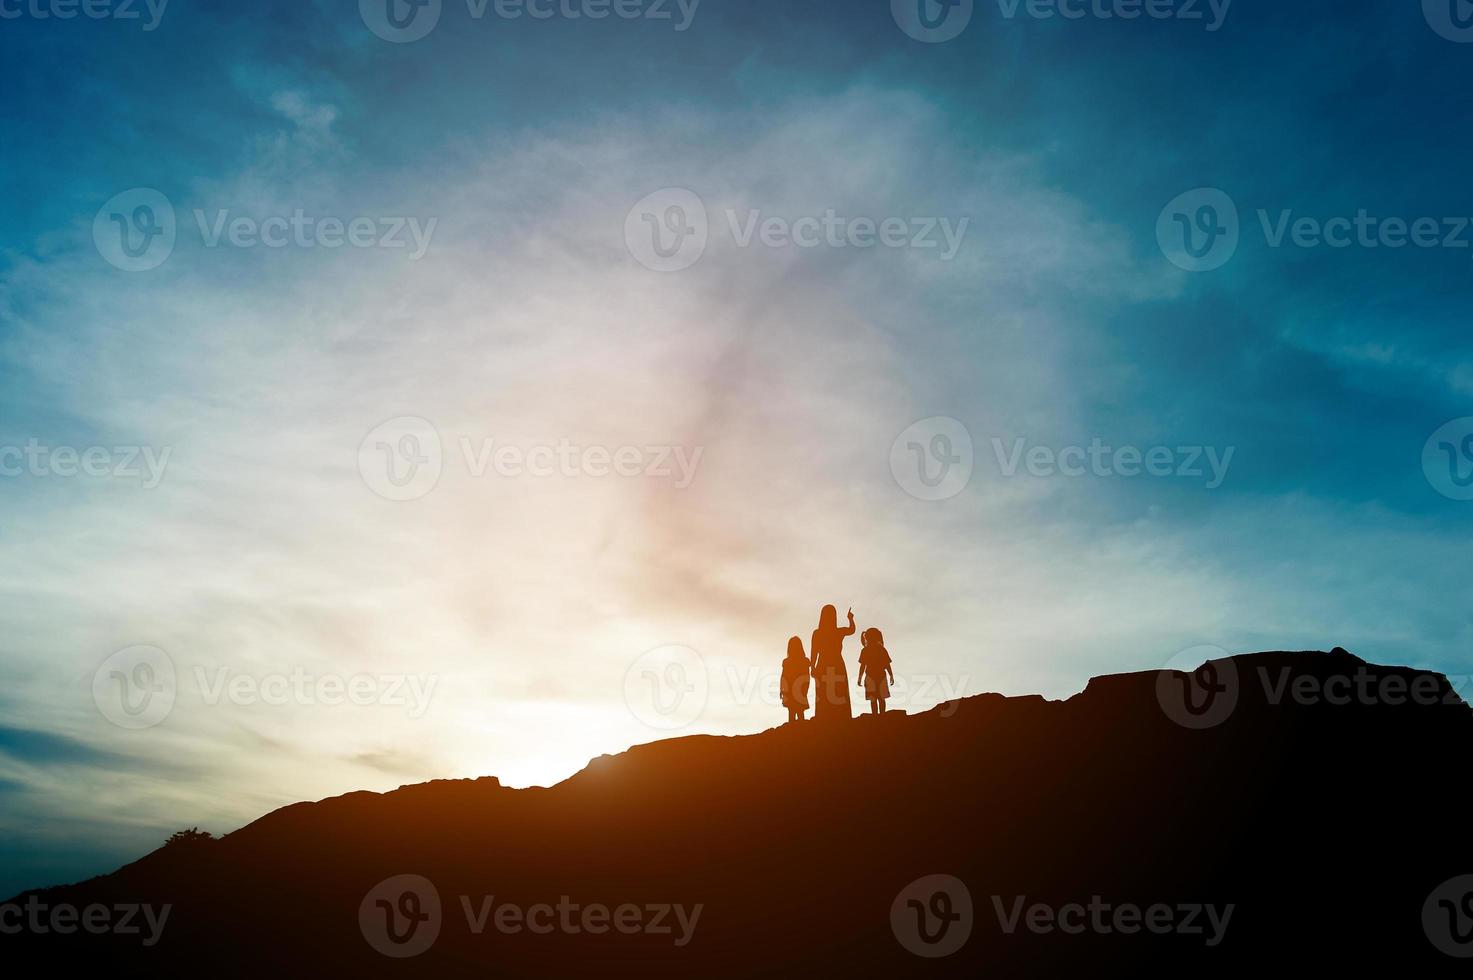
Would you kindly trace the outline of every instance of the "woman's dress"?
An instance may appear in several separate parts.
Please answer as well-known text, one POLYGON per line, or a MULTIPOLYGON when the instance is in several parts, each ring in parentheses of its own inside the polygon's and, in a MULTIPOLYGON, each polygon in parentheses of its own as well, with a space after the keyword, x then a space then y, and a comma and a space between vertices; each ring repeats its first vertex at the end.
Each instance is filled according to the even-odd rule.
POLYGON ((811 648, 815 662, 814 674, 816 682, 815 699, 815 720, 842 719, 852 718, 852 708, 848 683, 847 669, 842 657, 842 646, 844 637, 853 633, 852 628, 847 631, 837 630, 827 633, 817 631, 813 634, 811 648))

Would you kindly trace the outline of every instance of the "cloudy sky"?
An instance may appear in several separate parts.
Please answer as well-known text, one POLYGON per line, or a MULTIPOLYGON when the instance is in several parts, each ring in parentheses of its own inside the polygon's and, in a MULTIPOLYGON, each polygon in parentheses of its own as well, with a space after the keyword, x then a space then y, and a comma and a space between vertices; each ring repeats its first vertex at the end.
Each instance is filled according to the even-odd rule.
POLYGON ((884 629, 910 710, 983 691, 1068 697, 1095 674, 1159 667, 1184 649, 1350 649, 1370 659, 1471 674, 1468 580, 1457 571, 1473 512, 1473 349, 1466 327, 1473 247, 1466 169, 1473 47, 1448 2, 1182 0, 1129 20, 1101 0, 1046 18, 1005 0, 966 2, 929 29, 903 0, 573 0, 409 5, 385 0, 159 1, 59 20, 47 0, 3 0, 0 23, 7 96, 0 106, 0 780, 0 893, 95 874, 144 853, 181 826, 227 832, 284 803, 435 778, 497 775, 513 786, 556 783, 597 755, 670 734, 755 732, 783 720, 773 684, 788 635, 810 633, 825 602, 884 629))

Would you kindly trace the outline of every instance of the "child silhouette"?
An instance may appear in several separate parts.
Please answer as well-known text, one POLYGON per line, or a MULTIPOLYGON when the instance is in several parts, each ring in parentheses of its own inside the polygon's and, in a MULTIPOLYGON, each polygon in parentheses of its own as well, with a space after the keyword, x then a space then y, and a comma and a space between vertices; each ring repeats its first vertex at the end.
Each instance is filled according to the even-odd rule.
POLYGON ((809 707, 808 694, 812 664, 805 654, 800 637, 794 636, 788 642, 787 658, 783 661, 780 686, 782 705, 788 709, 788 722, 802 721, 809 707))
POLYGON ((866 697, 870 702, 872 715, 884 714, 886 710, 885 702, 890 695, 890 686, 894 681, 894 677, 891 658, 883 643, 883 636, 878 628, 869 628, 861 634, 862 651, 859 657, 859 684, 864 687, 866 697))

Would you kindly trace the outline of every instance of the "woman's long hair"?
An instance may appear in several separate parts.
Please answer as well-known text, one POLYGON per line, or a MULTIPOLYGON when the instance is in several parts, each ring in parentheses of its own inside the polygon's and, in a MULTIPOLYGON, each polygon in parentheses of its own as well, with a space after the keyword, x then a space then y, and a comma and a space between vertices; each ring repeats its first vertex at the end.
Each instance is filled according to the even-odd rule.
POLYGON ((787 653, 788 660, 802 660, 806 659, 805 653, 801 639, 796 636, 792 636, 788 642, 787 653))
POLYGON ((825 605, 821 611, 819 627, 819 632, 831 632, 837 630, 837 613, 836 608, 832 605, 825 605))

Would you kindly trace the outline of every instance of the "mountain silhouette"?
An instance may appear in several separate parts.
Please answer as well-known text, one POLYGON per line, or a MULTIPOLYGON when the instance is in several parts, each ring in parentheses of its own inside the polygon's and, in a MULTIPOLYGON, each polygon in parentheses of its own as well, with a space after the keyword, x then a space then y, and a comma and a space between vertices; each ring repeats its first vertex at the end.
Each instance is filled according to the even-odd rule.
POLYGON ((110 875, 13 899, 45 906, 171 908, 154 945, 142 934, 0 935, 0 950, 41 958, 53 968, 106 968, 113 976, 954 976, 1152 975, 1170 968, 1208 976, 1266 969, 1396 968, 1407 976, 1452 975, 1473 948, 1473 860, 1465 845, 1473 714, 1443 675, 1369 664, 1339 648, 1330 653, 1265 653, 1226 658, 1192 674, 1158 671, 1099 677, 1067 701, 981 694, 923 712, 795 724, 744 737, 676 737, 600 758, 556 787, 510 790, 493 778, 436 782, 288 806, 218 840, 190 833, 110 875))

